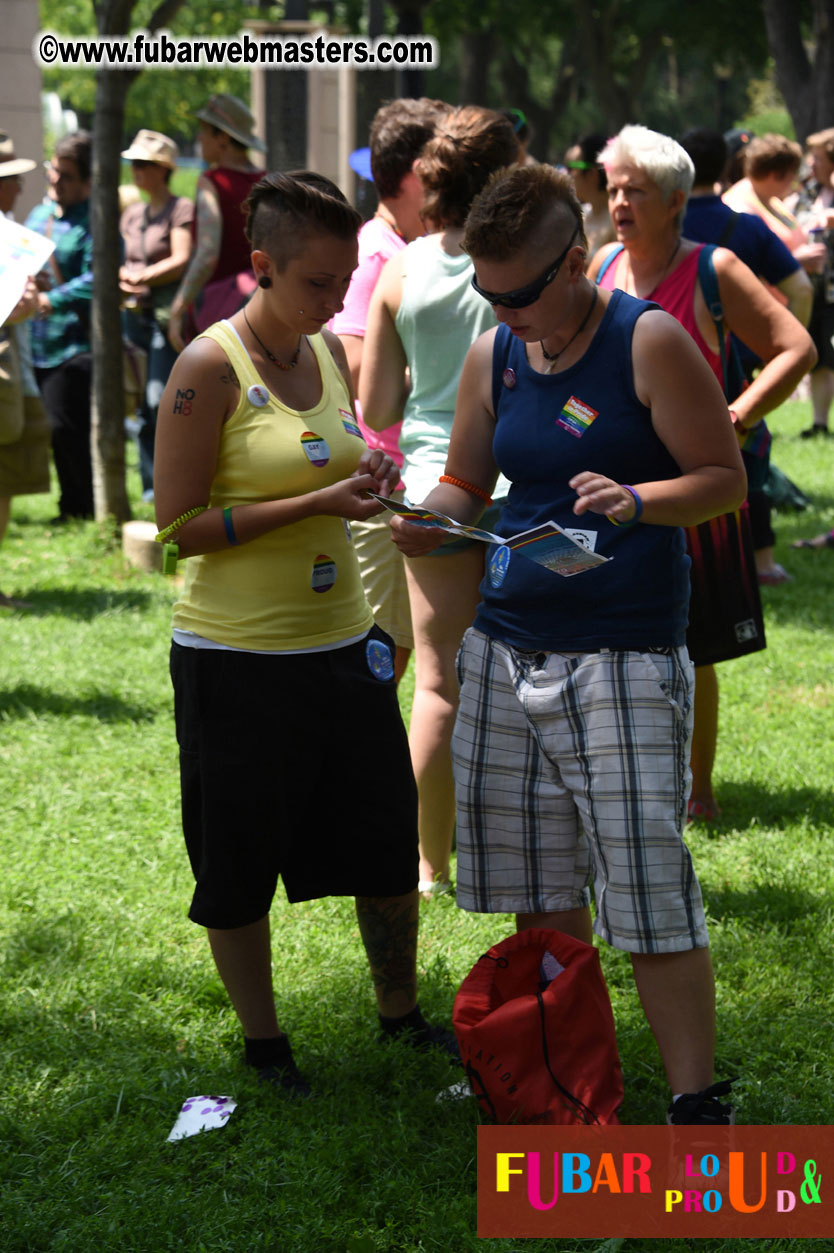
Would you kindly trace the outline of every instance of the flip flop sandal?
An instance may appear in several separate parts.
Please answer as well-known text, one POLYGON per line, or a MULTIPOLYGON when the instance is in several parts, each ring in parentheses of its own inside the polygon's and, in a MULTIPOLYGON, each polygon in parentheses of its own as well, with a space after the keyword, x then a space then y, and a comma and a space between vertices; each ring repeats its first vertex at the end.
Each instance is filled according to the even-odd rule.
POLYGON ((795 549, 820 549, 828 547, 834 547, 834 530, 822 537, 822 542, 816 542, 815 539, 809 539, 805 538, 794 541, 790 546, 795 549))
POLYGON ((714 810, 700 802, 689 801, 687 809, 687 824, 701 823, 706 824, 717 823, 721 811, 717 808, 714 810))

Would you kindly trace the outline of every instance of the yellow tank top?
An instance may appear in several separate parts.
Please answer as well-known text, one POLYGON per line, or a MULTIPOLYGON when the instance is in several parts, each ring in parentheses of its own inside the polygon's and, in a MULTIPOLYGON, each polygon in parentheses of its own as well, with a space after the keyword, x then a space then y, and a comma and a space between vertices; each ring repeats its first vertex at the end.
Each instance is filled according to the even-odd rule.
MULTIPOLYGON (((374 621, 362 588, 348 521, 339 518, 315 516, 274 530, 247 544, 187 559, 184 591, 174 608, 174 626, 222 644, 257 650, 295 650, 336 644, 369 629, 374 621)), ((310 337, 322 380, 322 395, 316 407, 301 412, 286 407, 266 388, 236 332, 228 322, 219 322, 204 332, 227 353, 241 386, 240 402, 224 425, 209 505, 220 507, 294 497, 340 481, 353 473, 365 446, 351 410, 346 384, 321 334, 310 337)))

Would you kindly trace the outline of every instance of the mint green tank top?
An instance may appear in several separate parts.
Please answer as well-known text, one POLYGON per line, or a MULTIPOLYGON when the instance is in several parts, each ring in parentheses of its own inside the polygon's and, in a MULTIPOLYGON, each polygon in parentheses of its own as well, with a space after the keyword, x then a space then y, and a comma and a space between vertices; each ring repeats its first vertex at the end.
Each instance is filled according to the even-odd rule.
MULTIPOLYGON (((409 499, 418 503, 433 489, 444 472, 460 376, 467 351, 480 335, 496 325, 492 307, 470 287, 474 267, 468 255, 450 256, 441 249, 435 235, 416 239, 400 254, 404 273, 401 303, 394 322, 408 360, 412 384, 405 408, 399 446, 404 456, 403 477, 409 499)), ((495 499, 505 496, 509 486, 503 478, 495 487, 495 499)))

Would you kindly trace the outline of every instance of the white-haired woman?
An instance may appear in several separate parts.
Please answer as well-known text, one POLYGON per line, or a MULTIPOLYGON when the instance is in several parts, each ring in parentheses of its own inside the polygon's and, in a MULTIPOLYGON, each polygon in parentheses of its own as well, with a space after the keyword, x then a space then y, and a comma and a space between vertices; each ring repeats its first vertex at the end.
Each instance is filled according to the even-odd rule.
MULTIPOLYGON (((605 147, 601 158, 606 170, 610 212, 618 242, 603 249, 595 257, 588 274, 602 286, 654 301, 674 316, 688 330, 723 387, 726 365, 719 354, 718 332, 699 282, 699 255, 703 246, 681 238, 682 217, 695 172, 690 157, 675 140, 641 126, 627 126, 605 147)), ((687 529, 692 591, 687 647, 696 668, 695 718, 691 761, 693 780, 689 809, 691 819, 712 821, 719 812, 712 784, 718 725, 718 690, 715 663, 765 648, 765 637, 746 507, 687 529)), ((816 359, 813 343, 798 321, 771 297, 751 271, 728 249, 716 248, 713 261, 724 318, 725 343, 732 331, 763 360, 763 368, 748 388, 729 398, 729 415, 741 439, 788 396, 816 359)))

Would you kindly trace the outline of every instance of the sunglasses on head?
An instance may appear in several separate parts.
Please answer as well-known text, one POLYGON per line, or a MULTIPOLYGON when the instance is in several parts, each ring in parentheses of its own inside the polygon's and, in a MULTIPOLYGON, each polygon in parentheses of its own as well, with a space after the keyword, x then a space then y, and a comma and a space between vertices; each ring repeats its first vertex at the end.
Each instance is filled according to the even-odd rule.
POLYGON ((578 222, 569 241, 558 258, 540 276, 524 286, 509 292, 497 293, 486 291, 479 286, 474 276, 471 281, 473 289, 492 306, 499 305, 505 308, 518 309, 531 305, 537 301, 546 287, 554 280, 577 236, 580 228, 578 222))

